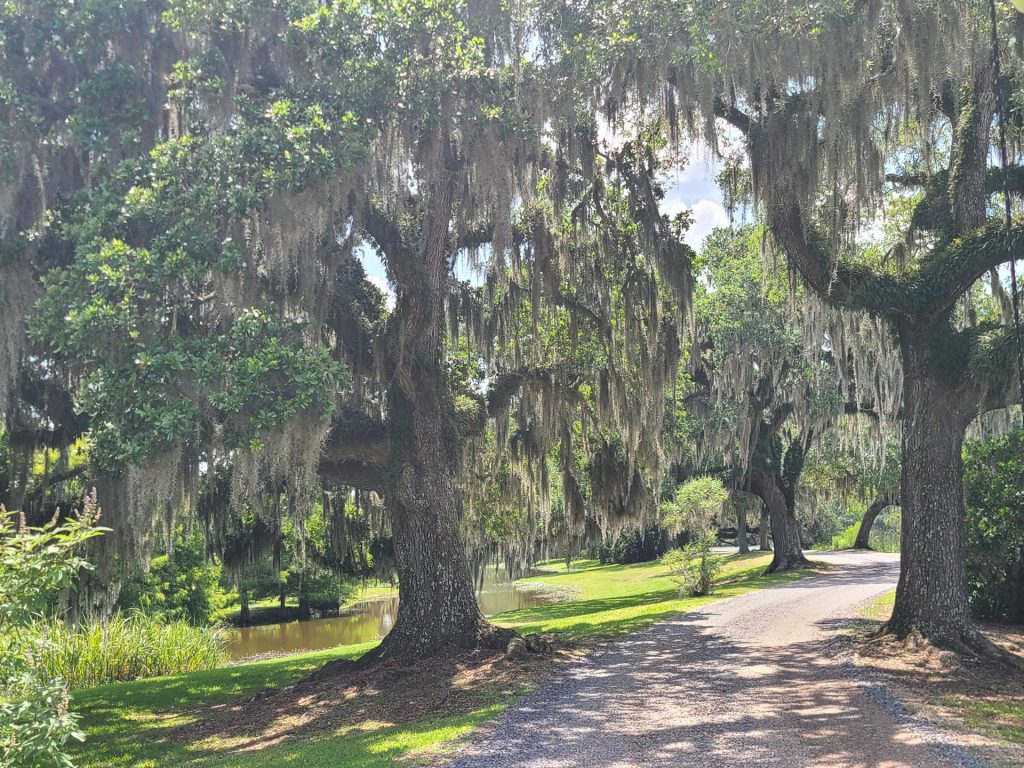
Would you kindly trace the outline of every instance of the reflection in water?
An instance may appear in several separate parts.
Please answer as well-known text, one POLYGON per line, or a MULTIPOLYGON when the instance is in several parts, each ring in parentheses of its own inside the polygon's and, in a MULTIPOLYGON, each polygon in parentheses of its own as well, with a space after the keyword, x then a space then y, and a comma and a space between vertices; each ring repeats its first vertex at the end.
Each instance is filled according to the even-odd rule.
MULTIPOLYGON (((340 616, 301 622, 292 622, 233 629, 227 632, 227 654, 233 659, 263 654, 314 650, 367 642, 383 638, 393 625, 397 614, 398 593, 396 588, 394 597, 355 604, 340 616)), ((545 601, 536 593, 518 590, 512 583, 494 581, 488 577, 477 596, 483 613, 488 616, 507 611, 539 605, 545 601)))

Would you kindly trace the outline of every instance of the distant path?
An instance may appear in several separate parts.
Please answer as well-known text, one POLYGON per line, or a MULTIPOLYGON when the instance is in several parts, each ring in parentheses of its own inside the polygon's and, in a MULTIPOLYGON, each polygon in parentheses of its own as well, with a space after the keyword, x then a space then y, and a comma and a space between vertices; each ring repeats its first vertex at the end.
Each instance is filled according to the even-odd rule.
POLYGON ((898 556, 871 553, 814 553, 812 557, 840 566, 834 572, 712 603, 703 609, 663 621, 642 632, 614 641, 579 664, 574 664, 502 717, 451 764, 450 768, 751 768, 927 768, 951 765, 860 690, 835 660, 830 644, 844 618, 853 616, 859 604, 894 587, 898 576, 898 556))

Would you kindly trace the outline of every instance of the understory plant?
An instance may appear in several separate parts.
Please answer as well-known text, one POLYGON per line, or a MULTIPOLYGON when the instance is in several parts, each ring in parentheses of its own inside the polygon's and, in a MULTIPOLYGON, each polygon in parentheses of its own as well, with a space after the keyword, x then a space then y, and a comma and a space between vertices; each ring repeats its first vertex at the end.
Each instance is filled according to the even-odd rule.
POLYGON ((72 766, 66 747, 70 739, 83 740, 84 736, 77 728, 78 717, 68 709, 67 683, 61 676, 50 672, 42 662, 45 652, 45 640, 35 630, 61 591, 71 587, 76 573, 91 566, 77 554, 79 545, 105 531, 95 525, 100 513, 93 496, 89 496, 80 514, 61 523, 56 516, 48 525, 37 528, 27 526, 23 517, 0 508, 0 765, 24 768, 72 766))
POLYGON ((668 566, 671 578, 678 584, 681 595, 691 597, 710 595, 714 587, 714 582, 723 565, 723 558, 712 553, 716 540, 714 532, 708 532, 691 541, 682 548, 669 551, 662 557, 662 563, 668 566))
POLYGON ((70 689, 149 677, 186 673, 218 667, 225 662, 225 654, 221 632, 217 629, 194 626, 181 619, 168 620, 156 615, 135 612, 129 615, 116 615, 105 622, 75 627, 59 621, 39 626, 36 633, 42 640, 40 663, 51 677, 63 679, 70 689))
POLYGON ((964 452, 965 464, 964 480, 967 506, 967 558, 968 592, 971 608, 975 616, 1024 624, 1024 431, 1019 430, 1001 439, 968 443, 964 452))

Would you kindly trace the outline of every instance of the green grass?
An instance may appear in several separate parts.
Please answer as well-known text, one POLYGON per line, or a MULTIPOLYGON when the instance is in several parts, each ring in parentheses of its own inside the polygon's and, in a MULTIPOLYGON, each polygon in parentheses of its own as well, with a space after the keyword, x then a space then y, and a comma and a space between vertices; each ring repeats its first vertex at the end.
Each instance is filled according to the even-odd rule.
POLYGON ((884 622, 888 620, 892 614, 896 594, 895 590, 891 590, 880 595, 866 602, 860 609, 859 614, 866 619, 884 622))
POLYGON ((971 731, 980 732, 998 741, 1024 746, 1024 702, 1017 700, 998 700, 992 701, 964 696, 946 696, 938 701, 942 706, 952 708, 971 731))
POLYGON ((397 597, 397 585, 380 583, 362 585, 353 595, 342 603, 342 608, 349 607, 357 603, 376 600, 385 600, 397 597))
POLYGON ((517 610, 497 616, 498 623, 514 627, 522 633, 553 632, 565 639, 577 642, 594 641, 640 630, 659 620, 678 612, 693 610, 713 600, 739 595, 754 589, 788 582, 801 577, 800 573, 775 574, 765 577, 760 575, 771 560, 771 555, 759 552, 729 557, 718 580, 719 585, 710 597, 680 598, 666 567, 656 562, 627 565, 601 565, 594 561, 576 561, 568 573, 563 563, 550 563, 540 566, 555 573, 526 579, 559 590, 574 590, 579 596, 573 601, 517 610))
MULTIPOLYGON (((493 717, 524 694, 526 687, 496 690, 492 696, 464 711, 428 717, 398 726, 375 722, 329 730, 313 738, 294 739, 240 756, 227 745, 183 744, 169 739, 170 730, 201 718, 201 708, 224 703, 298 680, 332 659, 358 657, 373 644, 340 648, 178 676, 102 686, 74 693, 72 706, 82 713, 88 740, 75 757, 80 768, 155 768, 244 766, 250 768, 300 766, 304 768, 381 768, 401 759, 402 765, 430 764, 430 756, 493 717)), ((573 592, 579 597, 569 602, 524 609, 496 616, 497 623, 515 627, 521 632, 554 632, 566 640, 584 644, 641 629, 676 612, 692 610, 713 600, 796 579, 803 574, 759 575, 771 557, 760 553, 729 557, 713 597, 680 599, 665 567, 657 563, 603 566, 591 561, 577 561, 568 573, 562 563, 545 565, 552 573, 528 579, 554 589, 573 592)))

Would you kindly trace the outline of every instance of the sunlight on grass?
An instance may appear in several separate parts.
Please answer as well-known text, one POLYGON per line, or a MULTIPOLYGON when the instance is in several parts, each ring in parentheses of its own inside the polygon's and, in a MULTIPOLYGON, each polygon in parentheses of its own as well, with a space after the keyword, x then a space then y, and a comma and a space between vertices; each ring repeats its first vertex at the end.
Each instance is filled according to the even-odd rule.
POLYGON ((883 622, 888 620, 892 614, 893 608, 895 604, 895 590, 891 590, 880 595, 866 602, 858 612, 862 618, 883 622))
MULTIPOLYGON (((74 693, 74 707, 81 712, 88 740, 75 757, 79 768, 156 768, 245 766, 249 768, 296 766, 303 768, 365 768, 393 765, 429 765, 463 735, 492 718, 526 692, 525 686, 513 691, 497 690, 481 706, 442 717, 430 717, 397 726, 370 720, 303 739, 292 739, 240 755, 236 739, 185 744, 170 739, 170 731, 200 719, 203 708, 228 702, 299 680, 333 659, 356 658, 375 645, 371 643, 302 654, 192 674, 100 686, 74 693)), ((528 578, 558 593, 576 596, 570 601, 522 609, 494 617, 495 622, 526 632, 556 632, 564 640, 583 644, 639 630, 677 612, 694 610, 714 600, 798 579, 803 573, 760 576, 771 555, 758 552, 728 558, 712 597, 680 598, 666 567, 656 562, 606 566, 594 561, 576 561, 569 570, 562 561, 541 564, 542 573, 528 578)))
POLYGON ((940 699, 940 704, 956 711, 970 730, 979 731, 997 740, 1015 744, 1024 745, 1024 702, 1013 700, 999 700, 989 701, 982 699, 959 696, 947 696, 940 699))

